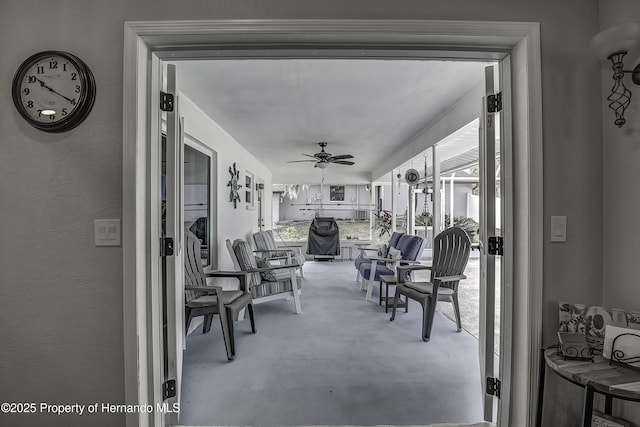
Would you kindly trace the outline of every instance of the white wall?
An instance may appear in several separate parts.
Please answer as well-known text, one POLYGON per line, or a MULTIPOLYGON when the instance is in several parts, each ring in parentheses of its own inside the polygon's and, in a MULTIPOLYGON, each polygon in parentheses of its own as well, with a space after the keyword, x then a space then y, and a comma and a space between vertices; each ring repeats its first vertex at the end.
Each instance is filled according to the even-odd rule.
POLYGON ((206 115, 186 97, 182 96, 179 100, 180 115, 184 116, 185 133, 190 137, 194 138, 217 153, 217 201, 214 206, 217 211, 217 229, 216 233, 218 264, 218 269, 234 269, 225 245, 225 239, 233 240, 239 238, 251 241, 251 233, 258 231, 258 218, 257 201, 254 209, 249 209, 244 196, 245 187, 240 189, 241 201, 237 203, 237 209, 229 200, 229 188, 227 184, 230 178, 229 168, 236 162, 236 168, 240 173, 240 181, 244 186, 244 178, 247 171, 251 172, 255 179, 262 179, 265 185, 264 196, 264 208, 265 215, 271 212, 271 172, 213 120, 206 115))
MULTIPOLYGON (((640 176, 640 92, 640 87, 633 84, 628 74, 623 80, 633 94, 631 104, 625 115, 627 122, 622 129, 613 124, 614 112, 606 106, 605 101, 610 92, 612 84, 610 63, 602 61, 602 93, 601 100, 603 124, 604 190, 603 215, 604 219, 603 250, 603 292, 602 305, 608 308, 619 308, 629 310, 640 310, 640 290, 636 268, 640 246, 640 194, 639 190, 640 176)), ((640 21, 640 2, 633 0, 600 0, 600 28, 605 29, 618 24, 631 21, 640 21)), ((620 414, 640 426, 640 409, 637 404, 624 404, 620 414)), ((625 69, 633 69, 639 62, 625 64, 625 69)))
POLYGON ((272 205, 271 214, 271 226, 270 226, 266 228, 271 228, 273 223, 280 221, 280 193, 273 193, 272 196, 272 202, 271 207, 272 205))
MULTIPOLYGON (((271 0, 232 2, 217 0, 194 0, 178 3, 168 0, 88 2, 25 0, 3 2, 0 17, 0 40, 4 40, 4 59, 0 64, 0 93, 10 94, 11 79, 22 61, 37 51, 52 49, 68 50, 84 59, 94 72, 97 83, 97 100, 92 112, 81 126, 63 134, 47 134, 30 127, 18 114, 7 95, 0 102, 0 127, 2 134, 0 149, 0 237, 0 379, 0 394, 6 401, 81 402, 124 402, 122 247, 94 247, 93 219, 122 217, 123 23, 132 20, 277 19, 420 19, 533 21, 541 23, 544 148, 544 196, 545 238, 550 215, 568 215, 568 241, 564 244, 544 243, 544 344, 555 342, 557 300, 582 299, 585 304, 601 303, 602 297, 602 104, 600 64, 586 48, 599 27, 597 0, 496 0, 489 2, 466 0, 430 2, 426 8, 424 0, 349 0, 271 0), (51 29, 45 36, 35 29, 51 29)), ((0 425, 78 425, 111 426, 124 424, 124 415, 70 416, 50 417, 40 414, 0 416, 0 425)), ((619 139, 605 134, 605 145, 625 151, 605 160, 609 172, 611 164, 626 168, 630 176, 633 168, 626 160, 636 155, 637 132, 630 134, 631 125, 619 139)), ((247 168, 221 141, 213 141, 219 150, 219 163, 226 168, 234 159, 247 168)), ((577 413, 558 403, 558 425, 571 426, 577 413)), ((618 221, 608 216, 607 224, 624 224, 637 234, 633 220, 618 221)), ((229 224, 231 237, 248 233, 250 229, 229 224)), ((612 257, 607 257, 607 271, 617 270, 612 257)), ((618 205, 608 190, 606 206, 618 205)), ((555 408, 553 390, 549 389, 549 408, 555 408)), ((618 180, 607 171, 608 184, 618 180)), ((618 1, 602 1, 604 9, 618 1)), ((624 202, 629 206, 637 206, 635 198, 624 202)), ((628 11, 634 10, 633 1, 626 1, 628 11)), ((629 116, 637 118, 637 103, 629 116)), ((226 205, 225 212, 240 213, 226 205)), ((618 19, 628 14, 621 9, 618 19)))
POLYGON ((366 210, 367 214, 365 220, 369 218, 368 213, 369 207, 370 193, 366 191, 365 185, 344 185, 345 189, 345 196, 343 202, 335 201, 330 201, 330 185, 310 185, 308 189, 304 190, 300 189, 297 199, 292 200, 285 196, 279 208, 279 220, 303 220, 312 219, 319 211, 321 216, 329 216, 341 219, 349 219, 356 218, 356 210, 366 210), (322 210, 319 209, 320 199, 316 198, 318 193, 322 193, 322 210))
POLYGON ((382 209, 391 212, 392 204, 392 192, 395 193, 395 197, 394 204, 397 215, 404 215, 408 207, 408 185, 402 182, 399 186, 397 182, 392 186, 389 184, 381 185, 383 190, 382 205, 382 209))

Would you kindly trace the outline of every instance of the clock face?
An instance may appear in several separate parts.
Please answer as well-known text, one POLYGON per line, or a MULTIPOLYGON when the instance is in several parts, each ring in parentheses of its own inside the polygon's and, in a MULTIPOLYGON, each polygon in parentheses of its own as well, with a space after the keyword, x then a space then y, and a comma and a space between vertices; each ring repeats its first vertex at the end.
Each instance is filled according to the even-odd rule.
POLYGON ((23 117, 36 128, 51 132, 60 132, 69 130, 75 127, 84 120, 92 108, 95 98, 95 81, 89 68, 78 58, 65 52, 53 51, 45 51, 34 55, 24 61, 14 77, 13 86, 13 98, 15 106, 23 117))

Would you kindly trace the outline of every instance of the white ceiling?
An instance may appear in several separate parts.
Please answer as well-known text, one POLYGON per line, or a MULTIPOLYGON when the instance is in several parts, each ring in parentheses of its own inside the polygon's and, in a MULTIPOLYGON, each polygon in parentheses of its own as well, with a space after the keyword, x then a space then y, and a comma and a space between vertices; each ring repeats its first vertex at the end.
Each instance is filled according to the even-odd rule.
MULTIPOLYGON (((441 162, 440 163, 440 171, 441 175, 447 176, 454 172, 466 169, 471 166, 477 163, 479 159, 479 119, 476 119, 459 129, 453 132, 436 144, 441 162)), ((395 172, 400 173, 403 177, 408 169, 417 169, 422 177, 426 176, 424 172, 426 163, 428 178, 432 173, 432 165, 433 153, 431 148, 429 148, 396 168, 395 172)), ((378 182, 390 181, 390 172, 378 182)), ((496 150, 499 151, 499 136, 496 134, 496 150)))
POLYGON ((179 89, 227 132, 272 171, 274 183, 316 183, 321 181, 321 171, 311 163, 286 163, 287 161, 304 159, 303 153, 313 154, 319 151, 318 142, 328 141, 327 151, 334 155, 351 154, 355 156, 355 166, 331 165, 325 171, 325 183, 368 183, 371 179, 371 172, 382 160, 429 126, 469 91, 483 82, 485 63, 460 61, 319 59, 257 60, 234 60, 176 61, 179 89))

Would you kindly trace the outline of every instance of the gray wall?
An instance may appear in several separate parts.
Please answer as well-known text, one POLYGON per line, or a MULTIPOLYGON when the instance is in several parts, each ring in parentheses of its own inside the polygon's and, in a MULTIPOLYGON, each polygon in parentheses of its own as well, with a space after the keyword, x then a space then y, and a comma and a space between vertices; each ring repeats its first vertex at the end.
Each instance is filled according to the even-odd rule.
MULTIPOLYGON (((84 124, 67 134, 46 134, 29 127, 16 112, 8 95, 0 100, 0 127, 2 134, 0 149, 0 219, 0 325, 0 395, 5 400, 18 401, 123 403, 124 395, 122 296, 122 248, 96 248, 93 243, 93 219, 122 217, 122 91, 123 23, 127 20, 186 20, 248 18, 316 18, 496 20, 541 22, 544 146, 544 213, 545 221, 544 274, 544 344, 556 342, 557 301, 580 299, 588 305, 602 302, 602 227, 603 219, 602 104, 600 63, 588 50, 589 40, 599 29, 597 0, 517 0, 426 2, 422 0, 353 0, 349 2, 338 0, 246 0, 242 1, 196 0, 185 2, 154 0, 95 2, 26 0, 19 2, 3 2, 0 18, 0 39, 4 41, 5 60, 0 63, 0 93, 9 94, 12 77, 22 60, 37 51, 49 49, 67 50, 83 58, 94 71, 99 91, 94 109, 84 124), (568 243, 548 243, 549 215, 568 215, 568 243)), ((124 416, 63 416, 53 420, 60 425, 122 425, 124 416)), ((611 137, 607 127, 605 145, 637 154, 637 136, 611 137)), ((0 424, 41 425, 53 422, 45 416, 2 416, 0 424)), ((606 159, 607 171, 619 165, 631 169, 624 154, 606 159)), ((628 252, 614 247, 608 261, 628 252)), ((549 389, 549 409, 553 411, 553 389, 549 389)), ((568 413, 563 407, 556 414, 568 413)))
MULTIPOLYGON (((640 310, 640 289, 637 271, 631 267, 637 265, 640 252, 640 223, 639 219, 640 205, 640 96, 640 86, 633 85, 628 74, 624 81, 633 94, 631 104, 625 115, 627 122, 621 130, 613 124, 614 114, 603 102, 604 199, 603 208, 604 223, 603 246, 603 306, 610 308, 620 308, 628 310, 640 310)), ((640 2, 633 0, 600 0, 600 28, 605 29, 618 24, 631 21, 640 21, 640 2)), ((608 96, 612 85, 610 64, 602 61, 602 100, 608 96)), ((640 408, 638 404, 626 404, 620 410, 620 414, 640 425, 640 408)), ((640 62, 640 57, 632 62, 627 54, 625 69, 632 69, 640 62)))

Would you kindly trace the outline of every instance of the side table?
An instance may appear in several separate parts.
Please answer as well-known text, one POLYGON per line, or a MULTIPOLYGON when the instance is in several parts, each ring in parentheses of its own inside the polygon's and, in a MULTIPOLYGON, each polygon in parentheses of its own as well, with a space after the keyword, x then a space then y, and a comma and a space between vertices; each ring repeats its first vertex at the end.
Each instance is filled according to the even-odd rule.
POLYGON ((611 365, 609 360, 601 356, 593 356, 593 361, 586 361, 565 359, 563 355, 558 353, 556 348, 541 349, 540 377, 536 426, 541 427, 542 421, 544 390, 544 381, 546 368, 550 369, 561 377, 577 385, 585 388, 583 415, 582 423, 583 427, 592 427, 592 417, 594 393, 605 395, 605 413, 611 416, 612 406, 612 400, 615 398, 629 401, 640 402, 640 370, 617 362, 611 365))
MULTIPOLYGON (((381 275, 379 283, 379 305, 382 305, 383 300, 385 303, 385 313, 389 313, 388 312, 389 307, 393 305, 395 297, 389 297, 388 292, 389 286, 398 284, 395 275, 381 275), (382 296, 382 287, 384 283, 385 289, 385 297, 382 296)), ((399 296, 397 306, 399 308, 405 308, 405 312, 408 312, 408 300, 406 296, 404 300, 399 296)))

